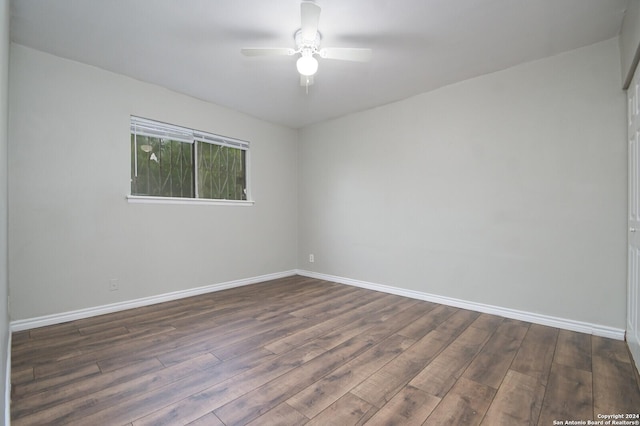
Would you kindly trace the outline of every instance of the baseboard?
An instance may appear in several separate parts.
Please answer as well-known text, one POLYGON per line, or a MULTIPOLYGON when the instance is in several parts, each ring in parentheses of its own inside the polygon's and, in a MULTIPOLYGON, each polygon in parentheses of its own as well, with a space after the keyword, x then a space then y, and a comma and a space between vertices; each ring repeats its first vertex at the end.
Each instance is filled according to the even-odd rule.
POLYGON ((231 281, 185 290, 168 293, 127 301, 67 312, 27 319, 12 321, 10 325, 10 332, 21 331, 66 322, 125 310, 199 295, 237 287, 249 285, 267 281, 296 275, 296 270, 291 270, 282 272, 231 281))
POLYGON ((426 301, 500 316, 543 325, 619 340, 625 340, 625 330, 601 325, 518 310, 473 302, 421 292, 385 285, 303 270, 295 271, 299 275, 368 289, 426 301))
POLYGON ((626 330, 601 325, 518 310, 473 302, 385 285, 320 273, 304 270, 292 270, 226 282, 180 291, 106 305, 39 317, 14 321, 10 323, 10 332, 21 331, 105 314, 194 296, 296 275, 305 276, 397 295, 500 316, 563 329, 591 334, 618 340, 624 340, 626 330))

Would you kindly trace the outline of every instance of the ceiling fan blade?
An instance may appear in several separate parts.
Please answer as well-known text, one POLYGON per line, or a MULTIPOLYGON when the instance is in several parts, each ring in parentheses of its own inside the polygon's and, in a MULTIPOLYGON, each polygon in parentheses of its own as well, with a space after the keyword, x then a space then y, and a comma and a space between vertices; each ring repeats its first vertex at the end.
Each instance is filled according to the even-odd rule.
POLYGON ((290 56, 295 54, 295 50, 290 48, 241 48, 241 53, 246 56, 290 56))
POLYGON ((315 38, 318 30, 318 26, 321 8, 313 2, 305 1, 301 3, 301 28, 302 36, 303 40, 308 41, 313 41, 315 38))
POLYGON ((361 62, 368 62, 371 58, 372 54, 372 50, 367 48, 324 48, 319 51, 319 53, 322 58, 331 59, 352 61, 361 62))

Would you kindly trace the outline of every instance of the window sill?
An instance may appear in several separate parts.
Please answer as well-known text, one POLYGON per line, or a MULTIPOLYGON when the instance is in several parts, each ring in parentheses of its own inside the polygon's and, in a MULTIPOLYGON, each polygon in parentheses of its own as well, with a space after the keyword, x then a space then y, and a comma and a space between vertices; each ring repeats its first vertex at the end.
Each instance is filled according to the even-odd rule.
POLYGON ((200 205, 217 205, 240 206, 250 206, 254 205, 254 201, 250 200, 233 200, 211 199, 192 198, 170 197, 141 196, 137 195, 127 195, 127 201, 130 203, 155 204, 177 204, 200 205))

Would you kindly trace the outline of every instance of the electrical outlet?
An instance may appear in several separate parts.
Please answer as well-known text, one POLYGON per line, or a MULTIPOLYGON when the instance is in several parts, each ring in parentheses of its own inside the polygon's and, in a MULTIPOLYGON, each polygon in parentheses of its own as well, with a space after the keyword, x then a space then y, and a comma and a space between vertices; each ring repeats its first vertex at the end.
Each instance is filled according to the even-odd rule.
POLYGON ((310 254, 309 257, 309 261, 310 263, 314 263, 315 260, 314 255, 315 254, 310 254))
POLYGON ((119 280, 114 278, 109 280, 109 291, 115 291, 119 290, 119 280))

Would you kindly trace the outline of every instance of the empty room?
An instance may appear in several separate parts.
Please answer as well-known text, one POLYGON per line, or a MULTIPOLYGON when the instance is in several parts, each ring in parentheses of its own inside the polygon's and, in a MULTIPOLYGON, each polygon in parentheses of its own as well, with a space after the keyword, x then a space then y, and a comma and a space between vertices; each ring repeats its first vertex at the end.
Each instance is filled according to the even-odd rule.
POLYGON ((286 0, 269 2, 256 0, 1 0, 0 121, 0 371, 2 418, 6 425, 514 425, 640 425, 640 73, 640 0, 286 0))

